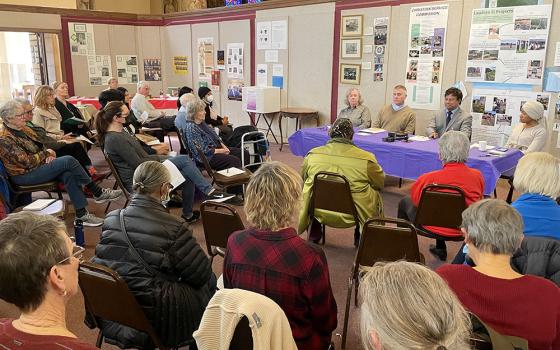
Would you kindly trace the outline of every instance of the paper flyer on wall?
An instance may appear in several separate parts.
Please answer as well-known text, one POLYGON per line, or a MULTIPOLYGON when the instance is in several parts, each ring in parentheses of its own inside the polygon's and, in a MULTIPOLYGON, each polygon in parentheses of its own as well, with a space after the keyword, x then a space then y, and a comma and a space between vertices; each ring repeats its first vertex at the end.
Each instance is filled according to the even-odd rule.
POLYGON ((111 75, 111 60, 109 55, 87 55, 88 68, 89 82, 90 86, 98 86, 105 85, 106 81, 111 75))
POLYGON ((214 68, 214 55, 213 38, 199 38, 197 41, 197 53, 198 72, 199 78, 204 78, 211 79, 211 73, 214 68))
POLYGON ((287 49, 288 31, 288 26, 286 20, 280 21, 271 21, 271 49, 287 49))
POLYGON ((139 81, 138 74, 137 55, 116 55, 117 74, 118 84, 135 84, 139 81))
POLYGON ((268 68, 267 64, 258 64, 257 67, 256 82, 258 87, 263 87, 268 85, 268 68))
POLYGON ((513 129, 519 122, 520 111, 523 104, 527 101, 536 100, 542 103, 545 107, 545 118, 548 114, 548 107, 550 100, 550 94, 547 93, 517 90, 475 89, 472 90, 472 134, 471 141, 476 142, 483 140, 487 141, 489 145, 496 146, 503 146, 506 142, 513 129))
POLYGON ((68 25, 70 46, 72 55, 95 55, 95 46, 94 37, 93 24, 79 23, 69 22, 68 25))
POLYGON ((538 85, 542 83, 550 23, 551 5, 534 5, 473 10, 466 68, 466 81, 479 81, 503 83, 517 83, 538 85))
POLYGON ((175 76, 176 75, 187 75, 188 73, 188 60, 187 56, 173 56, 172 63, 175 76))
POLYGON ((448 4, 441 4, 411 8, 409 28, 408 47, 408 53, 405 85, 408 90, 408 103, 412 108, 435 110, 439 108, 441 91, 441 75, 443 71, 444 55, 448 14, 448 4))
POLYGON ((146 58, 148 59, 144 59, 144 72, 145 80, 148 81, 161 81, 162 76, 161 69, 161 60, 157 58, 146 58))
POLYGON ((244 55, 244 43, 228 43, 226 52, 227 56, 226 62, 227 66, 227 77, 231 79, 243 79, 244 55))
POLYGON ((267 49, 271 49, 271 22, 267 21, 263 22, 256 22, 256 37, 257 49, 260 50, 267 49))

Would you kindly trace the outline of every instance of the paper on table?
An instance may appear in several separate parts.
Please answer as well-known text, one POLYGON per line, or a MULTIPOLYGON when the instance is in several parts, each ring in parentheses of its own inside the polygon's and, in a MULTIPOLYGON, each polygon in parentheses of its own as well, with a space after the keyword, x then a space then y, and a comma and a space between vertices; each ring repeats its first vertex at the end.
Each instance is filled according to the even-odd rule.
MULTIPOLYGON (((479 146, 479 144, 477 143, 475 143, 471 145, 470 148, 478 148, 479 146)), ((486 148, 486 150, 490 150, 495 148, 495 146, 487 145, 486 148)))
POLYGON ((37 199, 28 205, 22 208, 22 210, 27 211, 39 211, 44 209, 53 204, 56 200, 57 199, 37 199))
POLYGON ((78 140, 83 141, 93 145, 94 143, 90 140, 84 136, 83 135, 79 135, 79 136, 75 138, 78 140))
POLYGON ((230 177, 231 176, 239 175, 245 173, 245 171, 234 167, 232 167, 230 168, 216 172, 219 174, 230 177))
POLYGON ((172 188, 176 188, 182 184, 185 180, 185 179, 176 166, 169 160, 165 160, 162 164, 166 167, 170 174, 171 179, 170 184, 174 187, 172 188))
POLYGON ((228 200, 234 197, 232 194, 231 196, 227 196, 222 198, 216 199, 214 198, 212 199, 207 200, 213 202, 218 202, 218 203, 227 201, 228 200))
POLYGON ((379 128, 375 128, 371 127, 373 128, 363 129, 359 131, 359 132, 375 134, 380 133, 385 131, 387 130, 379 128))
POLYGON ((408 138, 409 141, 418 141, 422 142, 430 140, 430 138, 425 136, 417 135, 415 135, 408 138))
POLYGON ((41 215, 53 215, 58 214, 63 212, 64 208, 64 201, 62 200, 56 200, 56 201, 45 208, 41 210, 37 210, 33 212, 36 214, 41 215))
POLYGON ((158 145, 162 143, 160 141, 156 139, 146 143, 149 146, 158 145))

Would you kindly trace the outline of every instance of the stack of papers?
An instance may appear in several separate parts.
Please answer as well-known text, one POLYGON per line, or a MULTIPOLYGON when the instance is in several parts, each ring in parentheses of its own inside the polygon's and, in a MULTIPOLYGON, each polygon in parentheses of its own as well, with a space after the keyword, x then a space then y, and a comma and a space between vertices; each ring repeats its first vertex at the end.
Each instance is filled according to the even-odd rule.
POLYGON ((39 199, 21 209, 27 211, 32 211, 36 214, 41 215, 57 215, 61 214, 64 210, 64 201, 55 199, 39 199))
POLYGON ((422 142, 429 141, 430 139, 429 137, 418 135, 414 135, 408 138, 409 141, 418 141, 422 142))
POLYGON ((386 131, 385 129, 377 128, 369 128, 367 129, 363 129, 358 131, 361 133, 367 133, 374 134, 381 133, 386 131))
POLYGON ((230 168, 216 172, 219 174, 222 175, 229 177, 237 175, 244 174, 245 172, 244 170, 233 167, 231 168, 230 168))

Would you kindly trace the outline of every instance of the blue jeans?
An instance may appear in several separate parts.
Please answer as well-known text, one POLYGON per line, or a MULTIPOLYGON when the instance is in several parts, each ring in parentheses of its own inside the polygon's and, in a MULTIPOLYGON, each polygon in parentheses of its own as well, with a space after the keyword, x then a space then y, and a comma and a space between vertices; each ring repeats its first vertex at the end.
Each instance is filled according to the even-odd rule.
POLYGON ((181 185, 182 189, 182 208, 183 216, 189 218, 192 214, 192 208, 194 200, 195 187, 205 194, 208 194, 213 188, 203 176, 192 160, 188 157, 184 155, 179 155, 168 159, 178 168, 185 179, 185 182, 181 185))
POLYGON ((17 175, 12 177, 13 182, 18 185, 33 185, 54 180, 63 182, 71 201, 76 210, 86 208, 87 204, 87 200, 82 190, 82 186, 86 185, 92 181, 90 177, 76 159, 71 156, 64 156, 54 159, 52 162, 43 165, 28 173, 21 175, 17 175))

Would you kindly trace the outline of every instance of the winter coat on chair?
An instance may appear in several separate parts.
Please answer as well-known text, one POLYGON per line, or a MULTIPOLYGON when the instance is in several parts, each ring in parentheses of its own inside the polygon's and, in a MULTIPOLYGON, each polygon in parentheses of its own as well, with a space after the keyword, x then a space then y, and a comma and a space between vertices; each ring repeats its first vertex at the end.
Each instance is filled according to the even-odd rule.
MULTIPOLYGON (((129 246, 121 229, 119 210, 109 213, 105 220, 101 239, 96 248, 94 262, 108 267, 116 271, 124 280, 164 344, 169 347, 177 347, 195 343, 191 335, 198 327, 204 311, 216 288, 216 278, 212 271, 208 258, 194 238, 185 221, 167 212, 158 200, 146 195, 135 194, 124 212, 124 223, 131 243, 141 257, 158 275, 154 275, 137 260, 129 251, 129 246)), ((101 321, 101 327, 107 342, 112 343, 122 348, 152 349, 153 345, 147 334, 135 330, 109 321, 101 321)))
POLYGON ((550 280, 560 287, 560 240, 552 239, 548 237, 526 236, 523 240, 521 246, 511 258, 511 266, 517 271, 525 275, 536 275, 550 280))

